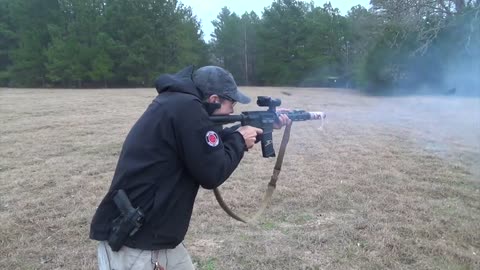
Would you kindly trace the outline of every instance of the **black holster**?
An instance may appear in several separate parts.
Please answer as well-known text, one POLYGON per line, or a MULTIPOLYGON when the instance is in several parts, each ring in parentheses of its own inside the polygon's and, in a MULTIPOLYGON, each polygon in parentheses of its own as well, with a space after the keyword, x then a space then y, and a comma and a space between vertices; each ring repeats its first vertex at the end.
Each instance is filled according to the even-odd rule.
POLYGON ((112 228, 109 236, 108 243, 113 251, 118 251, 123 246, 127 239, 135 234, 139 230, 142 225, 144 221, 144 214, 140 208, 133 208, 124 190, 118 190, 113 198, 116 206, 121 211, 121 215, 112 221, 112 228))

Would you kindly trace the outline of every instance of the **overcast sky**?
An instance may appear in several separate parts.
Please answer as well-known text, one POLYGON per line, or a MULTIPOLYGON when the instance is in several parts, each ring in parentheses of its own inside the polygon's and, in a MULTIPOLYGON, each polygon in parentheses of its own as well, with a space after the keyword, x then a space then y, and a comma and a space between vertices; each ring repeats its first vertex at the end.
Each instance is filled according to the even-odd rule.
MULTIPOLYGON (((201 22, 205 40, 210 40, 210 34, 212 33, 214 28, 211 21, 215 20, 221 9, 226 6, 233 12, 240 16, 246 12, 254 11, 260 18, 264 8, 270 6, 274 0, 179 0, 179 2, 191 7, 193 12, 201 22)), ((331 2, 332 6, 339 9, 342 15, 346 15, 347 12, 351 7, 359 4, 365 7, 369 7, 370 0, 334 0, 330 1, 318 0, 314 0, 315 6, 322 6, 326 2, 331 2)))

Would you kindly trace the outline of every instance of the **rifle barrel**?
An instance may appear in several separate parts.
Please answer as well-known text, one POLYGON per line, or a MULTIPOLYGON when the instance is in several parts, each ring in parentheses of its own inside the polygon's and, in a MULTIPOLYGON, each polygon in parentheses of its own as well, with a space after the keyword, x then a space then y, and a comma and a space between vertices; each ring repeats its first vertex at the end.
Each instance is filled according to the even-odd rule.
POLYGON ((313 120, 322 119, 322 120, 326 118, 326 114, 322 112, 309 112, 305 111, 301 111, 281 112, 277 112, 277 115, 284 114, 285 114, 293 121, 298 121, 313 120))
MULTIPOLYGON (((326 118, 326 114, 323 112, 309 112, 301 110, 295 110, 291 111, 280 111, 276 113, 278 117, 281 114, 285 114, 293 121, 297 121, 316 120, 320 119, 322 120, 326 118)), ((210 116, 209 119, 215 123, 222 124, 234 123, 237 122, 242 122, 248 119, 250 119, 251 115, 247 115, 243 113, 239 115, 222 115, 210 116)))

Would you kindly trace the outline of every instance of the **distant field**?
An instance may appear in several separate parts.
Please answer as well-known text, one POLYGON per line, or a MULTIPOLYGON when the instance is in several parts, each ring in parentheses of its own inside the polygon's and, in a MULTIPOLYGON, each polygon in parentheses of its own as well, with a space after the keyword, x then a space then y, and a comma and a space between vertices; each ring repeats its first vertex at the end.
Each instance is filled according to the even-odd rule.
MULTIPOLYGON (((348 90, 252 87, 242 89, 251 96, 268 95, 281 98, 285 107, 325 111, 328 119, 322 128, 319 122, 303 122, 294 124, 281 175, 272 202, 256 225, 246 225, 229 218, 218 205, 211 191, 203 190, 199 192, 190 227, 185 243, 198 269, 480 269, 480 100, 450 97, 367 97, 348 90)), ((96 269, 96 243, 88 239, 89 224, 96 207, 109 186, 123 141, 130 128, 155 96, 155 89, 79 90, 0 89, 0 269, 96 269)), ((256 146, 254 150, 248 152, 238 169, 221 188, 226 201, 236 212, 253 213, 259 204, 273 169, 274 159, 262 159, 260 147, 256 146)), ((254 102, 247 106, 237 106, 236 111, 257 109, 254 102)), ((274 138, 277 150, 283 131, 275 131, 274 138)))

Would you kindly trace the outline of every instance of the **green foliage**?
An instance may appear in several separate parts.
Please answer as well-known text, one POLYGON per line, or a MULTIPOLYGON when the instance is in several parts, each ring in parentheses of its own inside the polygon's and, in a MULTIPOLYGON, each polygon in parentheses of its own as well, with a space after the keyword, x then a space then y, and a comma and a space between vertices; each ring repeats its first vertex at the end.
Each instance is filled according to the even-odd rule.
POLYGON ((304 52, 308 33, 307 26, 306 15, 310 11, 311 6, 301 1, 279 0, 271 4, 273 5, 269 9, 265 9, 263 15, 258 34, 259 38, 258 47, 258 73, 262 83, 270 85, 290 85, 298 83, 301 77, 307 70, 305 63, 305 56, 304 52))
POLYGON ((199 65, 208 63, 208 48, 202 37, 199 23, 192 13, 191 9, 174 1, 142 0, 135 1, 125 0, 20 0, 11 1, 0 0, 0 85, 25 86, 57 86, 61 87, 110 86, 150 86, 160 73, 175 71, 187 65, 194 64, 199 65))
POLYGON ((8 68, 9 70, 10 84, 22 86, 41 86, 45 85, 45 81, 46 69, 44 64, 46 61, 45 51, 50 41, 50 37, 47 28, 48 23, 57 22, 59 14, 59 6, 57 1, 53 0, 18 0, 10 2, 7 6, 10 16, 11 24, 16 27, 14 37, 15 43, 9 52, 11 63, 8 68))
POLYGON ((103 80, 104 82, 104 86, 107 87, 107 81, 113 77, 113 73, 112 71, 113 65, 113 61, 108 54, 104 51, 100 51, 97 55, 92 64, 92 69, 90 73, 90 77, 91 79, 96 81, 103 80))
MULTIPOLYGON (((462 9, 461 1, 455 2, 458 12, 445 14, 434 8, 425 14, 420 13, 407 18, 395 17, 396 7, 401 4, 392 0, 374 1, 372 9, 368 10, 361 6, 352 7, 346 16, 342 16, 329 2, 320 8, 302 1, 288 0, 277 0, 264 10, 261 18, 254 21, 255 30, 244 36, 244 21, 224 7, 214 22, 215 32, 212 36, 212 53, 219 64, 229 69, 241 84, 312 86, 330 86, 329 78, 336 78, 338 86, 357 87, 374 94, 384 94, 402 91, 406 93, 422 87, 444 90, 451 80, 449 75, 454 67, 460 64, 467 66, 469 76, 460 79, 479 77, 475 73, 480 74, 480 52, 479 30, 480 26, 479 4, 471 2, 462 9)), ((471 80, 470 84, 479 83, 471 80)))
POLYGON ((278 226, 277 224, 272 221, 266 221, 261 224, 261 225, 264 229, 269 230, 273 230, 277 228, 278 226))
POLYGON ((194 258, 193 260, 196 265, 196 269, 197 268, 201 270, 213 270, 217 269, 216 264, 216 259, 212 258, 208 258, 207 260, 201 260, 194 258))
POLYGON ((229 8, 224 7, 218 16, 216 20, 211 23, 216 27, 212 36, 214 39, 212 46, 216 56, 218 57, 217 61, 231 72, 236 75, 237 80, 241 84, 245 77, 244 69, 245 53, 245 35, 247 21, 242 21, 242 19, 234 13, 230 13, 229 8))
POLYGON ((319 6, 299 0, 276 0, 266 7, 260 16, 252 12, 239 15, 224 7, 213 22, 214 32, 208 45, 204 40, 200 24, 190 8, 177 1, 158 0, 0 0, 0 86, 108 87, 113 86, 151 86, 158 75, 165 72, 175 72, 191 63, 197 66, 212 64, 223 66, 232 73, 240 85, 332 86, 332 77, 337 81, 336 86, 361 88, 375 94, 389 93, 393 89, 414 89, 427 86, 436 89, 443 89, 448 85, 464 83, 475 86, 480 69, 480 7, 478 1, 450 1, 450 5, 437 7, 425 6, 418 8, 408 6, 428 3, 422 0, 414 3, 390 0, 374 0, 370 10, 356 5, 344 16, 329 3, 319 6), (450 76, 453 72, 462 76, 450 76), (406 15, 396 13, 404 11, 406 15))
POLYGON ((10 75, 7 69, 11 66, 11 61, 9 53, 13 48, 13 44, 15 44, 15 29, 11 17, 10 11, 10 7, 11 3, 7 0, 0 0, 0 85, 6 85, 10 79, 10 75))

